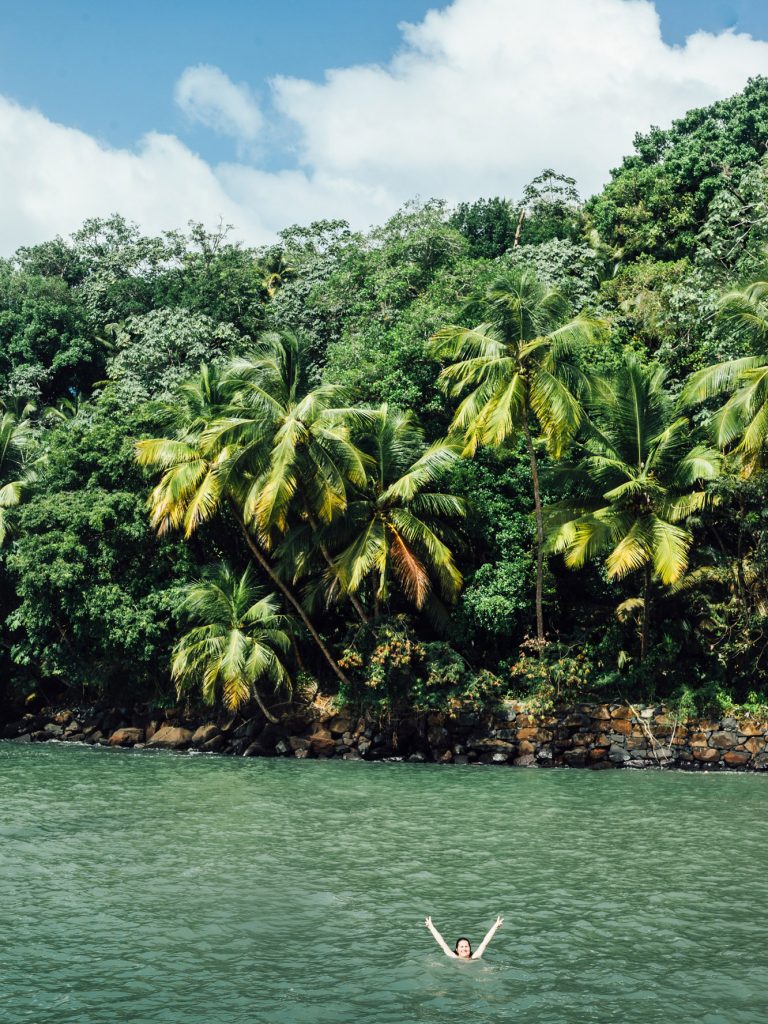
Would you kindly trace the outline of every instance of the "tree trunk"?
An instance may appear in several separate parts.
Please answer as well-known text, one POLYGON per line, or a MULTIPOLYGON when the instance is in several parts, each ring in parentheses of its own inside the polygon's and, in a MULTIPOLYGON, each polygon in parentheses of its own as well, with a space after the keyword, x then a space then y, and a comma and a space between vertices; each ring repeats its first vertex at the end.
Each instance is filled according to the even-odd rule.
POLYGON ((267 574, 270 579, 296 611, 337 678, 346 685, 350 685, 348 679, 333 657, 322 639, 317 632, 302 605, 282 580, 278 577, 268 559, 251 535, 238 509, 232 504, 232 510, 239 525, 249 548, 257 562, 267 574))
MULTIPOLYGON (((327 565, 332 572, 334 571, 333 562, 326 545, 319 537, 319 527, 309 508, 305 509, 312 530, 317 540, 320 551, 327 565)), ((366 625, 369 621, 368 617, 360 601, 354 593, 349 592, 344 596, 347 596, 361 621, 366 625)))
POLYGON ((513 249, 519 246, 522 228, 526 214, 525 207, 522 207, 519 216, 516 228, 513 244, 513 249))
POLYGON ((641 629, 640 646, 640 663, 644 661, 647 651, 648 633, 650 613, 651 577, 650 566, 646 564, 645 571, 643 610, 641 629))
POLYGON ((541 645, 544 641, 543 598, 543 574, 544 540, 543 517, 537 462, 526 414, 523 424, 530 462, 533 483, 537 541, 536 609, 537 631, 537 639, 541 645))
POLYGON ((254 688, 253 693, 255 701, 268 722, 275 724, 279 721, 265 706, 262 699, 257 691, 254 688))

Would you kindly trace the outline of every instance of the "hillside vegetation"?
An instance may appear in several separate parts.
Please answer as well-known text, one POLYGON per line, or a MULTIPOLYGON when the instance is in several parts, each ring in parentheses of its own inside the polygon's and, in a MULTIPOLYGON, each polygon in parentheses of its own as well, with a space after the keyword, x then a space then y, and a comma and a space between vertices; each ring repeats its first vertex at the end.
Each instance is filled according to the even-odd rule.
POLYGON ((251 250, 201 226, 149 238, 119 216, 87 222, 71 237, 21 249, 0 265, 0 682, 7 698, 37 692, 81 700, 175 700, 176 691, 231 707, 320 691, 384 710, 486 708, 510 693, 542 703, 590 697, 666 700, 701 709, 764 705, 768 612, 768 267, 768 79, 758 78, 740 94, 641 136, 602 192, 583 203, 571 178, 547 168, 517 198, 491 197, 451 208, 439 200, 408 204, 385 224, 361 234, 339 220, 288 227, 275 245, 251 250))

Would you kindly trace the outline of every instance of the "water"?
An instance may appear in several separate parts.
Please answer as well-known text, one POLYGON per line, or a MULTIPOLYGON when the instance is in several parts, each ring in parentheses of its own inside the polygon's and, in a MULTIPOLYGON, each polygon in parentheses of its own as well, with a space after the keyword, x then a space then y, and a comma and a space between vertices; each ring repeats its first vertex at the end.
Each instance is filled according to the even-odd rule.
POLYGON ((275 1024, 454 1022, 736 1024, 768 1019, 768 971, 765 949, 768 778, 745 775, 563 771, 191 757, 57 745, 24 746, 0 742, 0 1018, 4 1022, 275 1024), (461 933, 477 944, 498 912, 506 919, 481 962, 457 963, 442 955, 422 924, 429 913, 451 945, 461 933))

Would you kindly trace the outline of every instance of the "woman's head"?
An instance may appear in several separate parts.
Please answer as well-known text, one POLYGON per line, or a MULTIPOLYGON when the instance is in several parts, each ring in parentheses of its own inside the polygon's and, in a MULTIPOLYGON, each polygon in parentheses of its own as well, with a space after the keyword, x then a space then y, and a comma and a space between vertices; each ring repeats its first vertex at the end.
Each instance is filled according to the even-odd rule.
POLYGON ((471 958, 471 948, 469 940, 463 936, 457 939, 454 952, 460 958, 471 958))

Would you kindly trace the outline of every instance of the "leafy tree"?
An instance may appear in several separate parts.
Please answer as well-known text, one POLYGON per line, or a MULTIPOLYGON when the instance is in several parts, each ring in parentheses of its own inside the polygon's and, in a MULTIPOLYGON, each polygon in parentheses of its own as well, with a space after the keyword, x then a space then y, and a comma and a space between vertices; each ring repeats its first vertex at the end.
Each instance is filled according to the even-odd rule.
POLYGON ((183 308, 154 310, 141 316, 130 316, 116 332, 113 354, 108 365, 108 373, 126 404, 133 405, 152 399, 168 399, 185 380, 195 373, 200 365, 221 362, 245 346, 245 341, 230 325, 217 323, 205 314, 194 314, 183 308))
POLYGON ((182 609, 197 625, 181 637, 173 650, 172 673, 180 695, 192 684, 200 684, 205 703, 213 704, 220 694, 226 708, 235 711, 253 698, 270 723, 278 721, 265 705, 257 685, 263 681, 271 682, 276 690, 291 683, 284 661, 290 646, 289 623, 278 611, 278 600, 272 595, 264 595, 255 588, 250 567, 239 577, 223 563, 202 580, 186 585, 182 609))
POLYGON ((533 497, 529 458, 524 441, 515 447, 480 449, 473 460, 463 459, 455 464, 448 478, 447 490, 465 500, 467 508, 464 530, 466 537, 463 562, 467 568, 465 582, 451 626, 451 637, 472 660, 490 667, 495 659, 509 656, 510 650, 523 636, 535 614, 533 602, 535 587, 535 525, 530 514, 533 497))
POLYGON ((525 187, 518 209, 513 248, 523 244, 538 244, 559 238, 574 241, 579 237, 582 227, 580 211, 581 202, 574 178, 557 173, 551 168, 546 168, 525 187))
POLYGON ((88 388, 103 371, 103 352, 88 323, 86 311, 78 295, 64 280, 19 272, 6 260, 0 267, 0 394, 28 399, 40 399, 44 404, 88 388))
POLYGON ((435 334, 432 351, 436 356, 454 361, 441 371, 440 380, 448 394, 456 397, 468 391, 454 414, 453 428, 465 436, 466 453, 473 453, 479 445, 499 446, 520 435, 525 438, 532 473, 537 534, 536 613, 538 639, 544 641, 543 598, 544 535, 538 461, 531 430, 535 418, 544 433, 550 451, 558 457, 577 431, 583 418, 579 397, 587 389, 587 380, 575 358, 581 346, 591 343, 599 331, 597 323, 585 317, 569 318, 570 310, 564 295, 543 285, 529 270, 513 271, 493 282, 478 303, 485 320, 473 328, 448 325, 435 334))
POLYGON ((9 620, 14 661, 34 678, 53 680, 93 697, 101 695, 152 694, 168 676, 160 666, 171 646, 176 614, 175 586, 189 577, 196 553, 154 538, 145 519, 145 481, 133 462, 133 439, 153 423, 147 409, 131 415, 104 395, 98 403, 45 432, 34 452, 40 459, 33 488, 17 513, 18 531, 5 559, 17 600, 9 620))
POLYGON ((695 251, 699 232, 705 223, 715 197, 734 182, 743 171, 753 166, 764 156, 768 125, 768 78, 760 76, 750 80, 743 92, 705 108, 691 110, 667 131, 654 127, 647 133, 634 136, 635 153, 625 159, 604 190, 588 204, 587 209, 601 237, 612 246, 620 247, 626 259, 633 259, 644 253, 663 259, 675 259, 695 251))
POLYGON ((516 231, 517 219, 513 205, 509 200, 499 197, 471 201, 458 204, 450 216, 448 222, 450 226, 458 230, 469 242, 469 255, 474 259, 495 259, 513 247, 516 231))
POLYGON ((647 653, 652 578, 667 586, 678 581, 686 571, 693 536, 686 522, 708 505, 710 497, 705 484, 718 476, 720 459, 717 453, 693 442, 687 418, 678 416, 665 390, 665 372, 660 368, 645 368, 633 354, 628 353, 609 392, 602 390, 593 397, 590 417, 584 421, 583 457, 576 466, 585 485, 591 489, 591 498, 580 510, 566 509, 560 522, 552 527, 551 550, 564 553, 567 566, 577 569, 593 558, 607 551, 605 566, 609 578, 618 579, 640 569, 644 575, 640 653, 641 661, 647 653))

